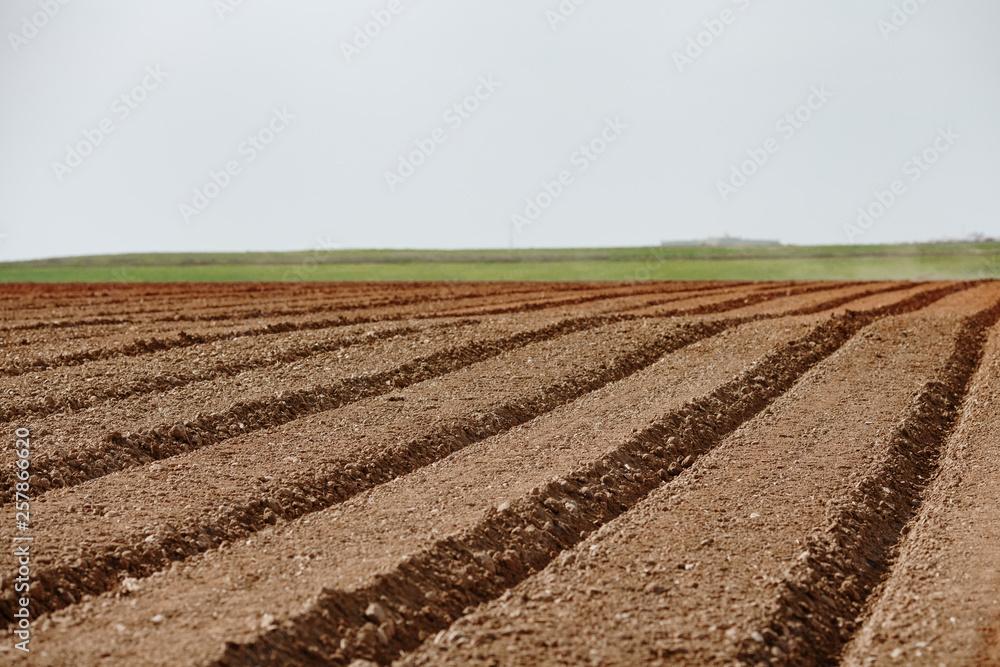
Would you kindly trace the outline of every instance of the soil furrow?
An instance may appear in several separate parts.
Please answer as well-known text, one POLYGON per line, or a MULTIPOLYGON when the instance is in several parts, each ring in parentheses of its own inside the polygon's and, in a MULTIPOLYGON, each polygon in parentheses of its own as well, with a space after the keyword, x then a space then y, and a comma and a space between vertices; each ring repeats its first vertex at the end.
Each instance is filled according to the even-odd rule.
MULTIPOLYGON (((886 294, 914 288, 910 283, 864 283, 859 285, 849 285, 833 289, 823 294, 824 300, 818 303, 808 303, 806 299, 809 295, 802 295, 797 300, 797 304, 793 305, 790 299, 787 304, 783 304, 782 312, 800 315, 810 314, 827 310, 831 310, 871 296, 886 294)), ((774 312, 777 304, 768 302, 747 309, 748 313, 764 315, 774 312)))
MULTIPOLYGON (((54 345, 46 331, 32 333, 22 332, 16 336, 8 332, 0 333, 11 345, 30 346, 36 349, 61 348, 62 356, 73 362, 75 355, 86 354, 93 357, 102 348, 110 347, 115 348, 130 344, 142 345, 144 341, 165 336, 178 336, 182 330, 191 335, 211 334, 223 330, 228 334, 242 332, 247 326, 247 317, 235 317, 224 308, 207 324, 203 322, 194 325, 171 318, 160 321, 143 321, 133 322, 126 320, 116 326, 72 327, 65 332, 76 341, 75 346, 83 349, 66 350, 65 341, 58 341, 60 345, 54 345)), ((412 294, 380 299, 352 300, 347 308, 338 307, 342 302, 327 298, 318 298, 321 304, 310 311, 328 315, 332 312, 366 309, 370 310, 374 307, 399 307, 414 303, 421 304, 422 308, 428 307, 428 301, 466 297, 469 290, 448 292, 443 288, 439 288, 416 299, 412 294)), ((12 360, 6 365, 12 368, 39 366, 47 361, 43 358, 26 362, 12 360)), ((499 295, 492 300, 515 299, 520 292, 513 288, 509 295, 499 295)), ((283 319, 274 314, 267 317, 255 317, 258 326, 268 324, 267 319, 283 319)), ((482 301, 483 297, 477 293, 480 289, 473 291, 474 300, 482 301)), ((309 321, 309 317, 299 316, 300 320, 309 321)), ((544 294, 545 291, 534 290, 533 293, 544 294)), ((8 358, 14 357, 13 352, 8 352, 8 358)), ((168 312, 176 312, 175 306, 168 312)), ((560 293, 568 290, 556 290, 560 293)))
POLYGON ((231 339, 279 333, 311 331, 356 325, 398 321, 406 319, 403 315, 390 313, 383 317, 365 316, 276 321, 267 323, 237 324, 228 320, 219 321, 202 332, 197 331, 177 330, 177 325, 171 325, 166 332, 133 337, 127 343, 113 344, 102 347, 92 347, 45 357, 40 356, 30 360, 13 359, 0 373, 11 376, 57 367, 79 365, 90 361, 111 360, 123 357, 136 357, 162 351, 231 339))
MULTIPOLYGON (((654 298, 653 302, 676 305, 673 311, 663 311, 655 315, 643 314, 650 310, 649 305, 650 295, 633 295, 610 298, 597 303, 587 304, 586 311, 592 313, 618 314, 623 317, 660 317, 683 316, 685 311, 696 308, 703 308, 706 313, 723 313, 735 309, 734 303, 742 303, 741 298, 768 290, 766 286, 750 283, 728 290, 721 291, 711 290, 702 290, 692 293, 684 292, 663 298, 654 298)), ((580 312, 577 307, 565 307, 552 311, 563 313, 580 312)))
MULTIPOLYGON (((208 342, 238 335, 244 336, 264 333, 323 328, 327 326, 342 326, 342 320, 326 316, 318 317, 300 316, 297 321, 279 317, 250 319, 276 320, 272 322, 260 321, 248 325, 245 317, 234 317, 224 310, 211 319, 211 325, 193 325, 173 319, 159 322, 134 322, 128 331, 110 331, 86 337, 92 339, 87 348, 26 361, 11 360, 3 371, 9 375, 47 366, 69 365, 95 359, 125 356, 201 342, 208 342), (126 334, 126 341, 119 340, 126 334)), ((412 302, 423 304, 426 300, 451 299, 452 292, 441 293, 444 288, 436 288, 421 298, 410 296, 397 299, 404 306, 412 302)), ((338 310, 334 301, 328 299, 317 309, 320 314, 338 310)), ((373 309, 371 301, 355 300, 356 309, 373 309)), ((397 309, 401 306, 387 306, 380 309, 397 309)), ((457 297, 466 296, 462 290, 458 290, 457 297)), ((71 327, 70 333, 77 333, 71 327)))
POLYGON ((942 446, 953 429, 971 377, 980 362, 988 332, 1000 317, 1000 295, 988 285, 991 306, 967 318, 957 336, 952 354, 938 378, 923 385, 905 419, 895 427, 848 495, 832 503, 827 512, 828 524, 804 541, 804 550, 776 592, 776 598, 759 623, 766 642, 744 641, 739 657, 749 664, 834 665, 844 644, 851 637, 867 596, 888 573, 902 529, 920 506, 922 492, 935 470, 942 446))
POLYGON ((344 316, 335 318, 304 319, 300 321, 290 320, 247 324, 237 321, 221 320, 201 331, 180 329, 177 324, 170 324, 165 331, 146 332, 138 335, 130 334, 127 342, 118 343, 121 333, 101 338, 95 343, 90 343, 83 349, 22 360, 8 352, 8 365, 0 370, 1 375, 13 376, 54 368, 79 365, 92 361, 118 359, 124 357, 137 357, 157 352, 232 339, 280 333, 311 331, 405 319, 400 316, 379 317, 365 316, 350 318, 344 316))
MULTIPOLYGON (((76 413, 74 421, 61 413, 28 424, 47 447, 39 450, 33 462, 33 487, 44 489, 71 486, 134 466, 211 445, 236 436, 281 425, 308 414, 329 410, 446 374, 528 344, 599 326, 615 318, 607 316, 561 320, 491 322, 481 326, 423 329, 422 339, 412 343, 406 338, 370 341, 350 363, 337 352, 322 353, 270 368, 260 368, 230 376, 190 383, 161 394, 138 395, 76 413)), ((15 475, 13 451, 0 453, 0 504, 8 502, 15 475)))
MULTIPOLYGON (((304 314, 315 312, 317 306, 325 310, 356 309, 386 306, 401 306, 447 299, 480 298, 506 300, 525 293, 570 292, 580 288, 574 286, 569 289, 560 284, 538 285, 534 284, 505 286, 505 290, 496 290, 494 285, 458 283, 452 285, 427 285, 394 292, 388 284, 374 289, 347 291, 309 290, 260 291, 254 286, 239 286, 235 292, 229 287, 228 296, 224 286, 206 292, 200 306, 196 294, 184 299, 187 306, 184 314, 178 313, 175 295, 121 302, 130 307, 121 314, 113 311, 91 313, 95 316, 129 315, 128 322, 157 321, 156 315, 168 315, 163 321, 190 321, 193 313, 203 312, 197 319, 216 320, 230 318, 230 313, 239 312, 241 317, 254 312, 273 315, 304 314), (314 304, 301 310, 287 310, 289 303, 314 304), (261 310, 272 303, 281 303, 283 309, 261 310), (249 308, 245 311, 235 310, 244 306, 249 308)), ((86 320, 63 321, 59 312, 45 306, 38 308, 47 315, 46 319, 6 327, 2 330, 28 330, 38 328, 63 328, 82 325, 86 320)), ((89 309, 78 307, 67 310, 67 315, 78 318, 89 309)), ((598 289, 596 285, 581 284, 584 289, 598 289)))
MULTIPOLYGON (((157 335, 131 336, 128 342, 88 348, 23 360, 9 351, 7 366, 0 370, 0 374, 11 376, 56 367, 77 365, 91 361, 140 356, 163 350, 186 347, 239 337, 248 337, 266 334, 316 330, 374 323, 397 321, 426 315, 427 304, 420 303, 413 307, 394 306, 360 311, 349 311, 337 317, 329 317, 322 308, 319 313, 321 317, 305 316, 298 319, 243 323, 233 326, 238 321, 232 321, 228 318, 216 318, 216 323, 206 331, 199 331, 197 327, 188 326, 178 331, 179 323, 171 321, 168 331, 157 335)), ((566 304, 554 303, 551 308, 566 304)), ((445 296, 440 298, 451 301, 450 297, 445 296)))
POLYGON ((864 615, 863 625, 844 651, 843 665, 854 667, 877 664, 986 666, 1000 663, 996 629, 1000 624, 1000 603, 996 546, 1000 539, 1000 522, 994 493, 1000 474, 996 453, 1000 440, 996 422, 1000 409, 1000 327, 994 326, 987 345, 984 359, 972 382, 956 430, 949 439, 941 458, 940 471, 931 483, 917 517, 905 527, 899 556, 887 580, 877 591, 864 615))
POLYGON ((595 306, 593 311, 603 313, 628 313, 653 306, 666 304, 693 298, 711 296, 727 293, 741 292, 745 290, 764 289, 755 283, 735 283, 730 286, 722 286, 706 287, 665 293, 661 292, 637 298, 626 296, 604 302, 595 306))
POLYGON ((826 360, 814 366, 786 394, 736 430, 686 472, 505 597, 453 625, 436 643, 427 643, 409 661, 415 664, 575 664, 598 662, 602 664, 736 664, 738 642, 752 633, 770 639, 754 622, 787 566, 803 550, 794 537, 806 538, 813 526, 822 525, 823 500, 851 487, 844 468, 832 472, 828 450, 836 451, 839 466, 854 466, 870 455, 870 442, 912 403, 913 389, 945 369, 961 323, 918 313, 883 319, 871 324, 826 360), (854 401, 869 407, 866 423, 860 423, 854 401), (598 634, 579 636, 579 626, 601 627, 598 634), (897 350, 891 358, 881 355, 887 349, 897 350))
MULTIPOLYGON (((232 436, 285 423, 305 414, 329 409, 442 374, 528 342, 621 319, 636 319, 630 315, 575 316, 552 325, 551 314, 533 317, 543 324, 532 327, 523 315, 502 326, 503 319, 494 319, 459 332, 461 341, 440 345, 436 340, 419 354, 404 349, 407 363, 386 365, 385 360, 399 357, 399 344, 376 334, 362 352, 375 363, 373 367, 358 366, 357 354, 352 367, 345 367, 339 353, 315 354, 287 364, 219 377, 201 377, 193 382, 184 382, 174 376, 163 379, 172 386, 167 393, 132 393, 122 401, 102 403, 91 398, 70 408, 86 408, 70 416, 58 413, 29 425, 50 445, 33 461, 33 485, 42 489, 70 486, 116 471, 224 440, 232 436), (515 331, 512 338, 483 346, 483 333, 499 326, 515 331), (334 378, 321 384, 308 381, 314 373, 329 375, 332 370, 334 378), (287 386, 304 383, 306 387, 288 392, 287 386), (199 407, 196 415, 190 406, 199 407)), ((0 454, 0 491, 12 488, 14 452, 0 454)), ((715 305, 722 312, 731 305, 731 299, 715 305)), ((485 334, 485 340, 496 338, 496 332, 485 334)), ((0 493, 0 505, 7 499, 0 493)))
POLYGON ((529 494, 504 502, 473 526, 450 534, 431 546, 407 556, 392 569, 372 577, 371 582, 351 590, 326 586, 308 610, 247 643, 229 642, 223 655, 210 664, 224 666, 249 664, 276 665, 346 664, 357 657, 387 664, 434 633, 443 630, 477 604, 486 603, 548 565, 558 553, 574 546, 595 529, 628 511, 654 489, 683 470, 794 383, 794 379, 849 338, 856 324, 839 319, 821 324, 801 338, 782 345, 721 386, 644 425, 600 457, 536 487, 529 494), (394 620, 391 633, 372 622, 371 605, 380 605, 394 620))
MULTIPOLYGON (((748 293, 723 295, 716 297, 709 297, 703 300, 694 299, 670 303, 660 306, 654 306, 632 311, 629 313, 638 316, 668 317, 673 316, 691 316, 708 314, 722 310, 737 310, 763 303, 786 299, 793 296, 827 291, 838 287, 839 283, 821 283, 815 284, 802 283, 775 287, 766 284, 748 293)), ((772 315, 777 315, 780 309, 776 308, 772 315)))
MULTIPOLYGON (((456 283, 411 289, 397 294, 384 290, 375 297, 371 295, 347 295, 334 298, 329 295, 323 297, 279 300, 280 306, 272 305, 272 300, 252 299, 226 305, 215 304, 198 309, 187 309, 182 313, 177 313, 176 308, 167 307, 161 310, 162 317, 149 317, 135 321, 176 323, 183 322, 194 324, 222 319, 235 320, 306 316, 322 313, 349 313, 357 311, 376 311, 391 308, 398 309, 407 316, 424 315, 434 311, 433 303, 441 303, 450 308, 459 308, 463 303, 468 308, 479 308, 488 313, 493 306, 504 312, 508 302, 521 302, 528 298, 528 302, 542 304, 547 301, 562 302, 565 294, 618 293, 630 289, 611 285, 594 284, 584 289, 549 288, 531 285, 499 291, 480 284, 456 283)), ((642 288, 654 291, 678 289, 677 287, 656 284, 642 288)), ((566 303, 574 303, 578 297, 569 296, 566 303)))
MULTIPOLYGON (((661 317, 684 316, 694 309, 702 309, 705 314, 714 313, 725 313, 739 308, 744 303, 743 299, 763 292, 770 295, 769 287, 763 285, 750 283, 728 290, 700 290, 692 294, 681 293, 678 298, 674 296, 653 299, 658 304, 669 304, 673 309, 666 309, 662 307, 654 308, 649 306, 649 296, 626 296, 609 299, 596 304, 592 304, 587 308, 587 312, 604 313, 615 313, 625 317, 661 317)), ((573 307, 554 312, 574 312, 573 307)), ((783 294, 775 293, 774 298, 783 298, 783 294)))
MULTIPOLYGON (((618 385, 634 383, 636 396, 645 385, 671 386, 681 378, 695 376, 690 363, 697 355, 672 361, 669 358, 640 373, 645 376, 609 385, 601 395, 587 396, 570 416, 548 415, 543 420, 556 423, 553 429, 531 422, 526 431, 501 436, 490 448, 498 458, 510 458, 502 479, 511 480, 506 488, 496 478, 497 490, 486 496, 489 509, 483 517, 481 499, 475 510, 456 510, 474 497, 468 489, 479 488, 475 476, 489 475, 502 460, 481 471, 483 452, 471 451, 424 469, 414 479, 398 479, 344 505, 298 521, 289 528, 297 532, 270 531, 253 539, 259 548, 280 551, 282 543, 296 544, 296 554, 322 543, 334 550, 338 568, 344 559, 360 562, 364 571, 347 578, 361 580, 360 588, 345 591, 327 588, 304 615, 293 614, 286 624, 292 627, 263 633, 256 641, 230 644, 221 660, 225 664, 345 664, 355 655, 385 659, 397 655, 399 648, 415 646, 421 636, 438 629, 479 599, 490 599, 550 559, 550 550, 564 548, 671 476, 678 461, 712 444, 718 429, 733 428, 744 410, 760 409, 770 392, 779 392, 797 366, 825 353, 810 343, 822 339, 823 345, 834 345, 829 334, 844 328, 840 319, 817 326, 816 321, 774 322, 744 325, 752 330, 731 334, 727 344, 701 343, 706 360, 717 358, 715 352, 733 347, 733 341, 750 338, 741 355, 734 354, 695 385, 676 390, 667 402, 681 405, 664 416, 659 400, 647 400, 644 412, 617 426, 621 442, 607 451, 607 433, 599 426, 583 437, 577 434, 578 412, 612 418, 636 398, 618 385), (372 518, 372 501, 381 504, 385 496, 401 499, 394 513, 403 533, 400 538, 413 542, 414 533, 424 542, 435 532, 449 535, 434 539, 422 549, 418 545, 389 561, 397 565, 365 584, 376 565, 365 562, 365 556, 385 558, 381 547, 363 548, 356 557, 358 538, 350 537, 372 518), (379 602, 404 615, 387 647, 379 645, 371 629, 365 629, 365 611, 369 603, 392 593, 391 602, 379 602), (514 440, 552 442, 553 431, 574 443, 561 460, 547 460, 544 465, 515 451, 514 440), (332 521, 333 538, 349 541, 339 547, 314 534, 325 521, 332 521), (437 513, 443 502, 449 509, 440 526, 419 526, 437 513), (467 529, 456 534, 452 525, 458 513, 473 523, 467 529), (778 344, 762 361, 758 355, 767 351, 751 344, 770 340, 778 344), (308 645, 323 647, 324 657, 308 660, 308 645), (689 396, 723 380, 722 386, 697 399, 689 396), (575 470, 558 481, 550 482, 552 475, 569 467, 575 470), (444 474, 451 488, 440 489, 434 480, 444 474), (411 515, 404 507, 413 502, 421 513, 411 515), (668 442, 669 433, 680 433, 680 441, 668 442), (298 530, 310 544, 298 544, 298 530), (422 501, 432 488, 434 501, 422 501), (410 553, 401 566, 393 561, 410 553), (450 497, 461 488, 457 503, 450 497), (769 329, 755 334, 753 326, 769 329)), ((245 551, 252 563, 251 549, 235 547, 217 555, 227 559, 225 569, 252 587, 239 593, 255 597, 250 575, 244 579, 234 551, 245 551)), ((187 594, 203 596, 215 586, 191 571, 184 584, 187 594)), ((202 636, 213 638, 207 647, 211 656, 220 640, 236 638, 231 633, 221 635, 207 628, 202 636)), ((240 635, 246 635, 242 622, 220 613, 220 620, 231 629, 236 620, 240 635)), ((182 571, 169 573, 149 585, 173 585, 172 579, 182 571)), ((340 577, 323 578, 324 584, 312 585, 313 594, 340 577)), ((110 611, 115 620, 102 618, 100 624, 119 622, 116 609, 110 611)), ((90 664, 83 655, 72 656, 76 664, 90 664)), ((166 665, 175 657, 161 653, 160 659, 166 665)), ((237 608, 246 605, 227 594, 237 608)), ((398 541, 389 534, 376 540, 398 541)), ((281 609, 267 604, 268 613, 281 609)))
POLYGON ((1000 516, 994 501, 1000 357, 1000 282, 345 283, 14 285, 0 298, 0 423, 32 443, 0 444, 0 541, 31 535, 30 546, 0 565, 0 627, 31 626, 31 654, 0 641, 0 664, 264 665, 571 664, 985 665, 1000 661, 1000 619, 995 562, 1000 516))
MULTIPOLYGON (((454 308, 431 314, 424 317, 457 317, 495 315, 516 312, 526 312, 545 309, 589 304, 595 301, 604 301, 620 299, 634 300, 638 297, 667 293, 680 290, 672 289, 667 289, 661 286, 648 287, 644 286, 640 288, 633 286, 610 290, 606 290, 596 294, 556 299, 549 298, 527 301, 523 301, 501 306, 486 306, 478 308, 454 308)), ((714 287, 695 286, 694 289, 683 289, 682 293, 691 292, 695 293, 707 291, 714 291, 714 287)), ((733 289, 738 289, 743 285, 739 283, 732 285, 733 289)), ((621 312, 621 308, 614 311, 621 312)))
MULTIPOLYGON (((436 310, 428 305, 437 302, 447 303, 447 307, 454 308, 456 303, 470 302, 469 307, 489 308, 495 304, 502 309, 505 303, 526 301, 530 303, 562 299, 563 295, 593 292, 620 292, 630 289, 612 284, 593 283, 570 286, 564 283, 551 285, 527 283, 518 288, 497 290, 493 283, 446 283, 419 290, 408 290, 402 294, 388 297, 383 289, 379 298, 374 299, 370 296, 360 299, 356 299, 327 310, 357 310, 386 307, 420 306, 412 310, 412 315, 436 310)), ((677 289, 677 285, 658 283, 642 287, 653 291, 677 289)), ((189 315, 187 321, 198 321, 216 319, 211 312, 203 315, 189 315)), ((277 310, 272 314, 261 311, 261 315, 274 316, 280 315, 309 314, 305 311, 284 313, 277 310)), ((570 297, 571 302, 576 297, 570 297)))
POLYGON ((39 356, 25 361, 15 357, 8 361, 8 365, 0 370, 0 374, 11 376, 53 368, 78 365, 91 361, 114 359, 124 357, 135 357, 165 350, 186 347, 239 337, 288 332, 314 330, 370 323, 371 318, 365 318, 361 321, 350 321, 344 318, 325 318, 318 320, 308 320, 304 322, 285 321, 255 326, 229 327, 228 321, 211 328, 224 330, 210 333, 193 333, 183 330, 177 331, 173 326, 166 334, 152 335, 132 338, 129 342, 98 347, 89 346, 85 349, 60 353, 48 357, 39 356))
MULTIPOLYGON (((95 535, 104 535, 84 554, 41 553, 34 575, 32 602, 40 609, 56 609, 84 594, 99 593, 118 582, 122 572, 137 576, 148 574, 168 563, 263 527, 280 516, 290 518, 321 509, 524 422, 653 363, 664 354, 728 328, 732 323, 626 323, 571 335, 574 350, 562 349, 572 341, 538 341, 483 364, 383 399, 363 401, 347 409, 316 416, 282 431, 272 430, 228 442, 224 450, 210 447, 169 462, 184 475, 145 470, 131 471, 44 496, 45 512, 77 514, 77 519, 56 529, 56 535, 80 532, 81 542, 95 542, 95 535), (359 422, 400 439, 391 447, 384 439, 371 444, 356 430, 359 422), (157 506, 157 497, 178 493, 190 503, 184 515, 176 516, 176 508, 157 506), (453 397, 462 387, 494 387, 467 402, 453 397), (426 405, 451 400, 452 409, 429 421, 426 405), (289 449, 288 439, 301 432, 314 433, 315 440, 289 449), (106 521, 119 516, 130 517, 126 525, 106 521), (148 507, 136 505, 138 497, 147 498, 148 507), (530 378, 515 371, 530 368, 530 378), (131 493, 121 494, 123 484, 131 493)), ((0 598, 0 616, 10 620, 10 595, 0 598)))
MULTIPOLYGON (((58 306, 42 306, 17 312, 25 314, 34 313, 44 316, 21 320, 8 320, 1 332, 23 332, 42 329, 61 329, 88 325, 91 320, 108 318, 133 323, 159 321, 181 321, 187 316, 179 313, 176 306, 178 295, 160 296, 147 295, 96 304, 92 302, 85 306, 67 307, 63 310, 58 306)), ((320 302, 336 303, 340 300, 349 299, 349 295, 323 294, 318 296, 314 294, 285 292, 277 293, 271 292, 261 293, 253 289, 245 289, 239 294, 218 290, 199 296, 195 293, 185 300, 185 313, 202 311, 211 312, 248 312, 261 308, 261 304, 280 303, 285 308, 296 303, 313 304, 320 302)))
MULTIPOLYGON (((0 421, 11 421, 26 415, 38 418, 71 408, 76 410, 147 393, 162 392, 196 382, 203 382, 257 368, 296 361, 316 355, 395 337, 417 334, 428 327, 400 326, 393 324, 384 327, 372 326, 330 334, 326 331, 268 335, 247 339, 243 338, 155 353, 138 364, 122 367, 121 359, 114 362, 91 362, 66 370, 41 372, 29 377, 0 378, 0 393, 14 394, 17 398, 0 408, 0 421)), ((447 322, 437 326, 463 327, 474 323, 467 320, 447 322)))
MULTIPOLYGON (((881 315, 892 307, 883 307, 882 312, 842 317, 813 331, 811 335, 771 355, 754 370, 727 383, 717 391, 649 427, 597 463, 577 471, 588 476, 595 476, 595 488, 611 485, 615 492, 614 502, 608 502, 610 494, 578 499, 589 508, 604 507, 597 513, 612 512, 611 516, 622 511, 624 502, 634 502, 660 482, 657 474, 669 475, 677 461, 658 458, 650 453, 651 441, 663 444, 677 447, 675 454, 681 460, 708 447, 726 431, 736 427, 742 419, 739 415, 743 409, 759 409, 791 383, 803 369, 800 364, 810 365, 829 354, 867 319, 881 315), (671 433, 680 433, 681 443, 666 443, 671 433), (776 377, 761 373, 761 368, 774 370, 776 377)), ((552 545, 551 537, 539 537, 541 543, 523 546, 532 554, 541 549, 537 558, 547 559, 552 545)), ((932 295, 919 300, 906 299, 909 308, 915 308, 936 296, 932 295)), ((567 535, 579 535, 580 525, 569 528, 567 535)), ((434 623, 440 626, 445 616, 432 615, 434 623)), ((483 529, 492 534, 501 529, 493 525, 483 529)), ((526 576, 526 566, 520 564, 521 577, 526 576)), ((416 636, 411 636, 406 640, 412 644, 416 636)))
MULTIPOLYGON (((166 318, 160 321, 186 321, 192 323, 217 320, 221 314, 229 318, 254 318, 300 316, 326 312, 339 312, 368 311, 389 308, 405 309, 410 316, 432 310, 431 304, 439 302, 447 303, 450 307, 455 302, 485 303, 487 308, 491 304, 524 298, 524 294, 534 294, 541 300, 557 298, 547 290, 534 290, 510 294, 496 292, 484 294, 478 289, 455 288, 450 290, 438 289, 431 293, 418 296, 407 294, 396 297, 374 299, 370 297, 359 299, 354 298, 337 301, 326 300, 314 306, 299 308, 273 308, 269 310, 262 309, 260 305, 243 311, 233 311, 227 308, 206 308, 204 313, 188 313, 180 317, 166 318)), ((594 288, 599 291, 609 288, 594 288)))
MULTIPOLYGON (((34 294, 19 300, 1 299, 0 317, 9 314, 23 318, 30 314, 45 315, 24 323, 31 325, 41 322, 59 326, 64 318, 134 316, 177 313, 177 300, 182 297, 186 310, 193 310, 308 299, 330 301, 352 299, 359 303, 384 304, 396 303, 400 305, 445 299, 492 296, 497 299, 514 299, 523 294, 538 293, 566 294, 609 287, 610 283, 531 283, 360 283, 306 283, 295 286, 288 284, 196 284, 180 285, 171 290, 136 290, 123 283, 98 286, 107 297, 95 299, 91 294, 77 296, 74 300, 37 293, 38 285, 33 287, 34 294)), ((725 285, 725 283, 658 283, 668 290, 700 285, 725 285)), ((7 328, 0 326, 0 335, 7 333, 7 328)), ((18 320, 8 317, 5 321, 9 324, 18 320)))

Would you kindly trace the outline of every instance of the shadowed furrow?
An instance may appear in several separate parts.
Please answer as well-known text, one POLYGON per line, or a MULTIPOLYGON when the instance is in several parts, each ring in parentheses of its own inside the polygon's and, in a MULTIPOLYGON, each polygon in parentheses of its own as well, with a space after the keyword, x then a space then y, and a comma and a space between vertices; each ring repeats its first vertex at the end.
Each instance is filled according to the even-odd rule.
MULTIPOLYGON (((591 332, 578 321, 580 343, 591 341, 585 353, 566 354, 544 338, 506 354, 486 369, 475 365, 426 387, 417 385, 399 395, 402 401, 380 402, 384 431, 402 430, 406 438, 397 447, 378 442, 370 452, 365 440, 358 441, 350 425, 372 413, 371 400, 357 404, 350 415, 315 416, 312 424, 297 423, 294 432, 315 431, 319 440, 309 449, 282 444, 292 433, 263 432, 232 443, 270 473, 264 479, 249 460, 233 469, 233 452, 207 448, 190 455, 198 471, 162 479, 163 471, 136 470, 127 477, 103 478, 48 499, 72 513, 85 513, 67 529, 79 530, 89 521, 96 523, 90 535, 108 531, 100 518, 131 515, 137 498, 147 496, 152 503, 163 488, 202 505, 199 511, 185 520, 155 521, 156 504, 137 517, 136 533, 127 536, 114 529, 106 540, 69 561, 57 557, 52 567, 37 566, 32 601, 39 609, 53 609, 75 600, 79 595, 99 593, 118 582, 120 571, 142 577, 170 561, 188 556, 267 525, 280 516, 288 519, 321 509, 443 457, 470 444, 499 433, 653 363, 664 354, 728 328, 734 323, 648 325, 624 323, 591 332), (498 383, 496 393, 457 407, 453 418, 421 424, 418 415, 427 414, 419 398, 432 403, 447 398, 459 387, 471 385, 478 376, 480 384, 498 383), (338 449, 331 447, 326 419, 346 419, 345 426, 332 432, 344 440, 338 449), (226 497, 205 496, 204 487, 225 478, 231 490, 226 497), (533 364, 531 381, 517 375, 504 380, 500 368, 512 369, 533 364), (123 483, 137 492, 123 498, 117 488, 123 483), (621 355, 608 360, 607 352, 618 346, 621 355), (536 358, 546 354, 553 355, 550 362, 536 358), (552 349, 548 353, 540 345, 544 342, 552 349), (396 416, 399 408, 411 413, 396 416)), ((10 597, 0 598, 0 615, 10 621, 10 597)), ((380 382, 372 384, 382 393, 394 390, 380 382)))
POLYGON ((745 640, 739 658, 751 664, 835 664, 845 642, 851 637, 867 597, 888 572, 903 527, 920 506, 922 493, 935 471, 943 443, 953 429, 970 380, 979 363, 989 330, 1000 318, 1000 301, 965 320, 942 376, 922 387, 905 419, 887 437, 886 444, 846 498, 838 499, 828 510, 829 523, 806 540, 798 561, 777 591, 777 598, 761 623, 766 641, 745 640))

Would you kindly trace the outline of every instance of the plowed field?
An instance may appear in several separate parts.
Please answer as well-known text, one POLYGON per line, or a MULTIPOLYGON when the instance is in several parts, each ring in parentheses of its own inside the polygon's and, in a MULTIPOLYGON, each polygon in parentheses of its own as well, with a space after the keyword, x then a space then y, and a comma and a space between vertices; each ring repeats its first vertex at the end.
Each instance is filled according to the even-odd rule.
POLYGON ((1000 283, 703 283, 620 284, 10 285, 0 295, 0 537, 7 546, 0 562, 0 664, 76 665, 997 665, 1000 654, 1000 283))

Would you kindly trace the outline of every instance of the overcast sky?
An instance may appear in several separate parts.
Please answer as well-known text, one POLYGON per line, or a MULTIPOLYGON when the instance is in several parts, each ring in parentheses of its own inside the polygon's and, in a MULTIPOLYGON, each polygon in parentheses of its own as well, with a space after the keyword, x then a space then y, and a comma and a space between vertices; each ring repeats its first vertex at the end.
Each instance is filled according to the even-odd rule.
POLYGON ((381 0, 365 2, 214 0, 3 0, 0 20, 0 260, 141 251, 197 251, 389 247, 440 248, 626 246, 721 235, 779 239, 794 244, 871 243, 962 237, 978 231, 1000 237, 1000 4, 993 0, 761 0, 663 1, 557 0, 381 0))

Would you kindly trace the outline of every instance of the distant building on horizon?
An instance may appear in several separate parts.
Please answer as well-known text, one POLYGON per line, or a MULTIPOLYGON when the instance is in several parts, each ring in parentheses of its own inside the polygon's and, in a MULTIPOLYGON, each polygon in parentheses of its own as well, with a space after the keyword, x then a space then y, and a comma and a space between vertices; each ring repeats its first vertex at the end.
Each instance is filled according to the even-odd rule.
POLYGON ((934 242, 941 243, 994 243, 1000 240, 1000 238, 994 238, 980 232, 974 232, 964 237, 956 239, 946 237, 940 240, 934 242))
POLYGON ((782 246, 781 242, 777 240, 745 239, 743 238, 733 237, 726 234, 721 237, 710 238, 701 240, 683 241, 665 241, 661 242, 661 246, 688 246, 711 247, 748 247, 771 246, 782 246))

